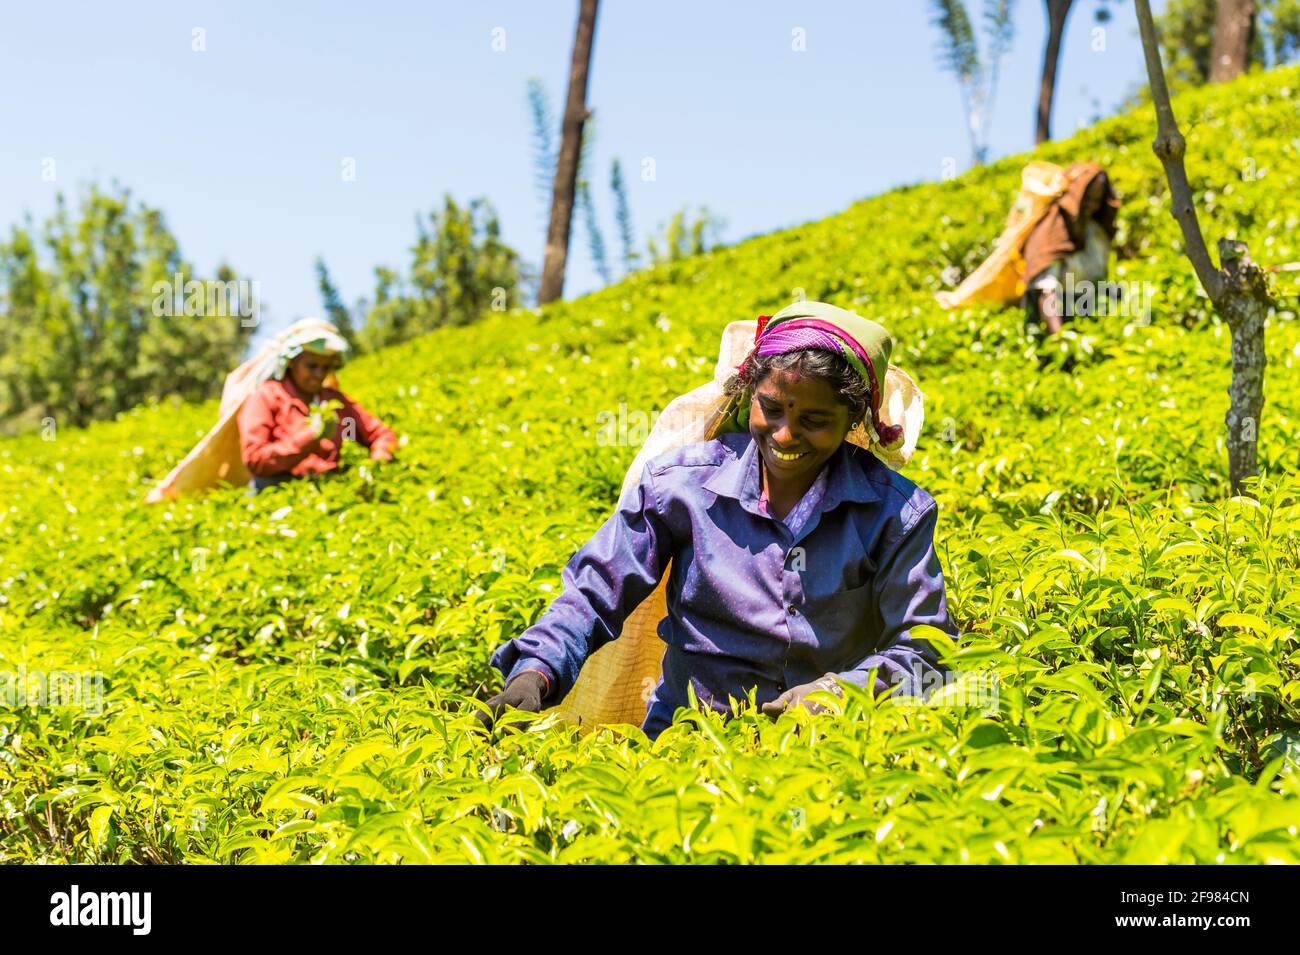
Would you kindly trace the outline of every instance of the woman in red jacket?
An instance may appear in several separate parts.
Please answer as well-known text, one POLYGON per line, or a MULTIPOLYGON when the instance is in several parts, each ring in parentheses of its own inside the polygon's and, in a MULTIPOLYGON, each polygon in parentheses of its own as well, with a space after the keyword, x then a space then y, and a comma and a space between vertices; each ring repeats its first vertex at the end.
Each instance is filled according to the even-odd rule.
POLYGON ((347 342, 337 335, 312 333, 312 339, 291 339, 281 351, 276 371, 247 397, 238 414, 242 459, 253 476, 252 487, 256 490, 294 478, 325 473, 338 468, 341 442, 352 439, 369 448, 372 460, 390 461, 398 441, 393 431, 344 393, 325 384, 341 365, 348 350, 347 342))

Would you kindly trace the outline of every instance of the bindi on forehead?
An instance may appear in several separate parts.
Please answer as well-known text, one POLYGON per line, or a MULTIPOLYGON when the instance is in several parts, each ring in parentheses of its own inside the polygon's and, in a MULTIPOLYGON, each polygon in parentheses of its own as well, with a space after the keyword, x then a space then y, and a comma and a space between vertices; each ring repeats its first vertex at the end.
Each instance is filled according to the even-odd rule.
POLYGON ((769 378, 762 383, 755 393, 768 403, 790 408, 800 405, 807 411, 833 413, 837 405, 827 383, 819 379, 787 375, 784 381, 778 382, 769 378))

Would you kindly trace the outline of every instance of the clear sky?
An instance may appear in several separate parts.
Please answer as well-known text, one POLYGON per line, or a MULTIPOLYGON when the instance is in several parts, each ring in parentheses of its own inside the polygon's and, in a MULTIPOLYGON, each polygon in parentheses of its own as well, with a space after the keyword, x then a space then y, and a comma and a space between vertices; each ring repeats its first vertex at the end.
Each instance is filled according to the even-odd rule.
MULTIPOLYGON (((260 284, 264 332, 320 311, 311 262, 323 254, 347 302, 372 293, 375 264, 406 268, 418 213, 437 207, 445 190, 461 200, 483 195, 498 209, 506 240, 540 268, 545 216, 534 187, 526 80, 541 77, 558 116, 564 99, 578 0, 252 2, 76 2, 7 3, 0 38, 0 226, 50 213, 57 189, 74 196, 88 182, 119 182, 165 213, 186 257, 207 274, 223 259, 260 284), (355 179, 343 175, 348 158, 354 160, 355 179)), ((609 247, 616 245, 607 171, 615 155, 625 164, 634 225, 640 240, 684 205, 705 205, 724 220, 726 242, 828 215, 894 185, 942 177, 946 160, 967 169, 970 150, 956 82, 936 65, 937 35, 925 0, 602 0, 588 98, 596 118, 594 197, 609 247), (646 157, 654 159, 655 181, 640 178, 646 157)), ((1093 33, 1095 0, 1078 0, 1072 13, 1058 83, 1054 130, 1059 136, 1114 110, 1143 77, 1132 4, 1118 3, 1103 35, 1093 33)), ((1017 0, 1015 45, 1004 63, 990 134, 993 158, 1030 148, 1045 26, 1042 0, 1017 0)), ((599 287, 580 224, 576 222, 566 296, 599 287)), ((966 0, 976 17, 983 0, 966 0)))

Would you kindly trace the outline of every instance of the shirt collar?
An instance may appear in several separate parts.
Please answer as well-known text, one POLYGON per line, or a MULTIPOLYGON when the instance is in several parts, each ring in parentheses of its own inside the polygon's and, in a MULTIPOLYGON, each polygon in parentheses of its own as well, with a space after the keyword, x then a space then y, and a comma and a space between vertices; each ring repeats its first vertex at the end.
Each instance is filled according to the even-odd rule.
MULTIPOLYGON (((761 515, 758 505, 761 489, 759 475, 761 462, 756 443, 751 436, 745 435, 746 443, 742 453, 735 457, 729 456, 702 485, 717 494, 737 500, 745 510, 761 515)), ((845 440, 823 467, 828 469, 826 490, 819 511, 829 511, 843 501, 870 502, 879 500, 880 496, 868 480, 863 468, 851 452, 858 450, 845 440)), ((724 436, 723 440, 734 448, 734 444, 724 436)))

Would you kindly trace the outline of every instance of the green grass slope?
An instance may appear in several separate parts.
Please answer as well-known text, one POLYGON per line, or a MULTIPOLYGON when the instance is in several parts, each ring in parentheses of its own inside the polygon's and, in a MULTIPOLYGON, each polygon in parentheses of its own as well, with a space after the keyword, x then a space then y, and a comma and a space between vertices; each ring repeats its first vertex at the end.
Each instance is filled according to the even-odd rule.
MULTIPOLYGON (((932 298, 945 268, 973 269, 999 232, 1025 156, 1003 161, 948 182, 904 188, 857 203, 842 214, 647 272, 573 303, 495 316, 359 360, 345 371, 345 388, 410 437, 398 464, 374 469, 354 454, 346 474, 247 498, 239 489, 155 507, 142 497, 213 421, 216 405, 143 407, 108 424, 0 441, 0 681, 0 824, 0 861, 639 861, 1298 862, 1300 685, 1297 663, 1300 410, 1292 364, 1300 359, 1295 273, 1278 273, 1279 308, 1270 322, 1258 500, 1229 497, 1223 433, 1229 375, 1228 331, 1211 316, 1183 258, 1146 111, 1106 121, 1035 156, 1102 161, 1123 196, 1116 279, 1156 283, 1150 323, 1116 316, 1083 323, 1049 346, 1024 336, 1018 309, 940 311, 932 298), (652 744, 635 729, 604 729, 583 738, 561 725, 491 740, 475 732, 470 697, 491 684, 490 650, 531 623, 556 594, 561 567, 608 513, 635 450, 636 424, 711 375, 722 326, 784 305, 801 292, 879 318, 899 341, 895 358, 927 392, 927 428, 907 474, 940 501, 938 544, 962 641, 952 665, 998 683, 996 705, 911 706, 854 695, 838 716, 719 719, 688 713, 652 744), (46 685, 46 706, 19 705, 19 677, 32 698, 46 685)), ((1264 263, 1300 260, 1300 69, 1286 69, 1189 94, 1177 102, 1206 235, 1243 237, 1264 263)))

